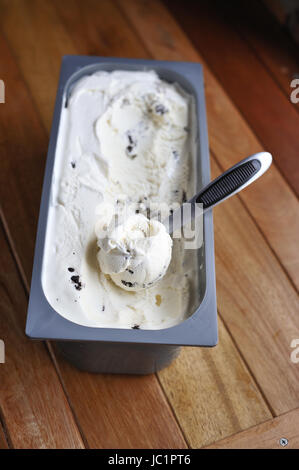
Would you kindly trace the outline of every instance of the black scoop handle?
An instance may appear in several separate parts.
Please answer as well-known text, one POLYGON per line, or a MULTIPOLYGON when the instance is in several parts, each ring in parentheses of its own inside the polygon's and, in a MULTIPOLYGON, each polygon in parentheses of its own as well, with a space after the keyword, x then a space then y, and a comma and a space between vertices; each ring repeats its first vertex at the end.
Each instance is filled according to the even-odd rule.
POLYGON ((239 192, 261 176, 270 166, 272 162, 272 155, 267 152, 260 152, 244 159, 226 171, 206 186, 190 200, 165 219, 163 222, 169 233, 172 233, 175 227, 186 225, 189 219, 195 217, 194 213, 196 203, 202 203, 202 213, 204 213, 226 199, 239 192), (185 207, 191 203, 192 207, 191 212, 185 211, 185 207), (187 212, 187 217, 185 216, 187 212))
POLYGON ((269 167, 272 161, 272 156, 267 152, 260 152, 244 159, 226 171, 202 189, 190 202, 203 203, 203 211, 211 208, 240 191, 262 175, 269 167))

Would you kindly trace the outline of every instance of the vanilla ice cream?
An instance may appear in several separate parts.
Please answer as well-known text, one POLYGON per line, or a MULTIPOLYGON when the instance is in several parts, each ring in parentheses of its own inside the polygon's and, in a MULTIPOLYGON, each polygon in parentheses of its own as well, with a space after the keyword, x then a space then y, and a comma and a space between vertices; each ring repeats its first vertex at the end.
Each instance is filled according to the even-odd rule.
POLYGON ((164 216, 195 193, 194 160, 194 106, 192 97, 177 85, 162 81, 154 71, 116 71, 94 73, 78 81, 73 88, 66 107, 62 109, 53 176, 42 277, 43 288, 48 301, 57 312, 66 318, 81 325, 99 327, 160 329, 172 326, 184 320, 188 314, 190 287, 189 278, 194 276, 196 261, 192 255, 193 265, 187 259, 182 240, 172 240, 161 223, 147 216, 150 207, 151 213, 164 216), (116 213, 120 215, 120 223, 110 225, 116 213), (126 207, 130 208, 129 216, 124 216, 126 207))
POLYGON ((122 288, 129 291, 136 291, 147 288, 152 286, 165 275, 171 259, 172 247, 172 240, 165 227, 162 223, 156 220, 150 220, 141 214, 136 214, 131 216, 115 227, 114 225, 103 239, 101 229, 101 235, 98 240, 98 246, 101 248, 98 254, 98 259, 100 267, 103 273, 108 274, 115 283, 122 288))

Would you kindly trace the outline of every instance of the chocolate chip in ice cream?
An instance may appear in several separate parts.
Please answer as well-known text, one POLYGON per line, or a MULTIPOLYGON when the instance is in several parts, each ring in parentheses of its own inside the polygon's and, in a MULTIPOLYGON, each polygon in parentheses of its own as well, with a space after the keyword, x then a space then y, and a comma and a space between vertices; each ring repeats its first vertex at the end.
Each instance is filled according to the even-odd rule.
POLYGON ((127 135, 129 143, 129 144, 126 148, 126 152, 128 157, 132 159, 136 158, 137 155, 135 150, 137 143, 129 132, 128 131, 127 135))
POLYGON ((135 324, 132 328, 133 329, 140 329, 140 325, 135 324))
POLYGON ((130 101, 126 98, 124 98, 122 102, 122 106, 126 106, 130 105, 130 101))
POLYGON ((69 272, 73 272, 76 270, 74 268, 70 267, 68 269, 69 272))
POLYGON ((126 286, 127 287, 133 287, 137 284, 136 283, 128 282, 130 281, 121 280, 122 284, 126 286))
POLYGON ((173 150, 172 154, 173 154, 175 160, 178 160, 179 158, 179 152, 177 150, 173 150))
POLYGON ((167 111, 167 110, 164 105, 160 104, 159 104, 155 106, 155 110, 156 114, 162 115, 166 113, 167 111))
POLYGON ((75 162, 71 162, 72 169, 73 168, 77 167, 76 166, 75 162))
POLYGON ((102 306, 102 311, 105 311, 105 305, 102 306))
POLYGON ((73 282, 76 289, 77 290, 81 290, 83 286, 82 285, 82 281, 81 283, 79 275, 75 275, 71 277, 71 281, 73 282))

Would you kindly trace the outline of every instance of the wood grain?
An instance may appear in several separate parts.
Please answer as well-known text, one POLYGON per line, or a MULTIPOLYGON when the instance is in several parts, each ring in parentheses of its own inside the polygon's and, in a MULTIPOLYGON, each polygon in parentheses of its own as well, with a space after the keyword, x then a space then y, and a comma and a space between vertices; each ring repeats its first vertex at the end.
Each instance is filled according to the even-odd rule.
MULTIPOLYGON (((226 169, 244 157, 264 149, 258 140, 211 72, 207 65, 161 2, 155 0, 150 2, 144 1, 128 0, 124 6, 123 1, 118 3, 123 12, 144 42, 154 58, 171 60, 200 61, 204 66, 206 98, 210 147, 222 169, 226 169)), ((297 249, 297 243, 299 231, 299 208, 297 199, 281 176, 275 165, 272 165, 271 170, 259 181, 241 193, 240 197, 255 220, 286 271, 298 289, 299 287, 299 253, 297 249)))
MULTIPOLYGON (((7 88, 14 89, 14 95, 8 95, 5 107, 0 109, 3 113, 5 126, 1 135, 1 198, 4 202, 4 213, 11 236, 25 273, 27 284, 29 284, 33 252, 36 219, 39 205, 42 176, 48 139, 40 120, 31 102, 29 94, 11 54, 4 40, 0 42, 1 52, 6 64, 5 71, 2 62, 0 72, 4 71, 7 88), (15 139, 15 129, 17 129, 18 140, 15 139), (27 110, 24 114, 20 114, 20 110, 27 110)), ((117 376, 113 380, 113 387, 116 392, 105 395, 110 404, 106 404, 110 431, 108 436, 103 434, 98 424, 103 420, 102 407, 94 405, 91 413, 87 411, 91 401, 87 400, 84 408, 81 397, 90 395, 92 401, 102 403, 94 392, 99 389, 100 378, 92 375, 79 381, 80 372, 74 371, 68 374, 66 366, 61 362, 61 376, 75 413, 80 415, 80 425, 84 431, 87 444, 96 447, 123 447, 130 446, 135 447, 150 446, 176 448, 184 447, 185 443, 175 419, 161 391, 160 386, 155 376, 134 382, 136 398, 133 409, 129 392, 131 382, 129 378, 117 376), (132 426, 132 421, 129 413, 118 414, 120 406, 122 411, 134 409, 136 426, 128 437, 128 432, 132 426), (121 403, 118 391, 127 390, 123 395, 121 403), (170 430, 169 434, 165 435, 164 430, 165 426, 170 430)), ((49 76, 45 85, 49 90, 49 98, 39 101, 41 96, 39 90, 31 89, 36 101, 40 103, 45 126, 50 112, 50 100, 56 88, 56 81, 53 76, 49 76)), ((52 44, 46 51, 41 44, 40 54, 46 54, 51 63, 60 62, 60 56, 55 51, 51 57, 52 44)), ((37 56, 37 50, 33 51, 37 60, 43 60, 42 56, 37 56)), ((23 69, 26 75, 31 76, 32 71, 23 69)), ((30 8, 36 2, 28 2, 26 7, 30 8)), ((27 12, 26 18, 36 18, 27 12)), ((48 40, 49 44, 54 43, 49 36, 48 40)), ((23 35, 24 43, 26 40, 25 29, 23 35)), ((14 2, 12 8, 21 4, 14 2)), ((33 26, 29 35, 35 30, 33 26)))
MULTIPOLYGON (((220 312, 224 319, 247 363, 254 374, 272 408, 274 413, 279 414, 298 406, 298 382, 299 372, 289 360, 291 339, 297 337, 299 326, 297 313, 299 307, 296 293, 272 252, 239 198, 235 198, 215 209, 216 264, 218 303, 220 312), (284 381, 280 381, 282 376, 286 377, 284 381)), ((143 38, 155 58, 159 59, 194 60, 199 57, 167 11, 160 2, 150 2, 152 7, 148 9, 148 2, 132 1, 127 2, 123 11, 143 38)), ((226 111, 226 119, 234 129, 230 145, 247 139, 257 146, 258 142, 206 68, 207 99, 210 116, 209 123, 213 122, 211 144, 213 149, 213 132, 217 132, 218 138, 222 139, 220 117, 214 110, 222 104, 222 112, 226 111), (220 129, 214 128, 216 121, 220 129), (242 133, 237 136, 241 127, 242 133)), ((275 167, 263 178, 262 187, 259 181, 242 195, 242 199, 250 206, 254 215, 266 210, 263 200, 267 191, 271 194, 278 190, 274 182, 280 183, 282 197, 292 197, 275 167), (258 193, 262 202, 257 199, 258 193)), ((220 169, 212 159, 212 175, 219 174, 220 169)), ((218 155, 226 151, 222 140, 222 146, 214 147, 218 155)), ((295 247, 298 231, 293 233, 293 257, 296 252, 295 247)), ((272 230, 275 223, 267 227, 272 230)), ((270 203, 267 211, 272 211, 270 203)), ((280 243, 284 239, 281 233, 280 243)))
POLYGON ((222 449, 299 449, 299 409, 295 409, 285 414, 254 427, 213 444, 207 448, 222 449), (280 438, 284 438, 288 440, 288 443, 285 447, 280 444, 280 438))
POLYGON ((3 211, 8 217, 9 228, 13 238, 13 243, 17 247, 22 266, 27 276, 27 283, 29 284, 31 275, 34 245, 42 183, 42 179, 47 151, 48 138, 32 105, 31 98, 22 80, 21 75, 3 36, 0 35, 0 74, 6 85, 6 104, 0 107, 0 148, 1 160, 0 183, 0 198, 3 211))
POLYGON ((273 154, 277 165, 295 192, 299 196, 299 168, 298 164, 299 142, 297 138, 299 123, 299 113, 295 110, 296 105, 290 105, 290 98, 283 93, 265 67, 259 60, 255 53, 241 37, 235 29, 235 22, 238 29, 242 27, 236 9, 228 2, 202 0, 197 2, 192 2, 188 8, 179 0, 169 2, 169 6, 181 25, 187 30, 189 36, 196 47, 201 53, 214 74, 218 78, 265 148, 273 154))
MULTIPOLYGON (((291 90, 290 85, 292 79, 299 74, 299 64, 297 47, 286 30, 282 28, 280 23, 270 14, 268 10, 262 2, 257 0, 251 0, 251 2, 241 3, 236 1, 230 2, 226 2, 234 24, 238 29, 239 34, 245 39, 282 89, 289 99, 291 90)), ((299 106, 294 107, 299 112, 299 106)))
POLYGON ((24 336, 25 318, 27 300, 1 226, 0 233, 0 260, 1 264, 0 283, 0 308, 1 312, 0 323, 0 338, 4 340, 6 353, 5 364, 0 364, 0 402, 1 412, 4 417, 8 432, 13 446, 17 448, 84 448, 83 443, 69 406, 53 365, 43 343, 39 342, 31 342, 24 336))
POLYGON ((280 0, 262 0, 261 2, 276 19, 282 26, 285 23, 286 19, 286 12, 280 0))
POLYGON ((163 448, 167 449, 185 448, 186 444, 176 422, 173 417, 168 404, 162 391, 158 385, 156 375, 142 376, 123 376, 104 374, 94 375, 78 371, 62 359, 59 364, 63 378, 69 392, 71 400, 75 405, 77 415, 84 433, 91 448, 163 448))
POLYGON ((62 56, 76 53, 71 38, 66 34, 53 9, 51 2, 35 0, 0 0, 1 12, 1 24, 2 30, 6 35, 14 56, 28 84, 31 95, 36 105, 45 127, 49 131, 51 124, 62 56))
POLYGON ((220 319, 219 338, 219 343, 217 347, 212 349, 196 348, 184 348, 180 356, 166 369, 159 372, 159 378, 166 391, 187 439, 192 448, 198 448, 233 433, 237 429, 246 429, 254 423, 261 422, 272 416, 265 403, 255 383, 251 377, 246 366, 237 351, 226 329, 220 319))
POLYGON ((8 449, 9 448, 8 445, 4 432, 2 426, 0 426, 0 450, 4 449, 8 449))
POLYGON ((62 2, 58 0, 52 0, 57 10, 66 30, 71 38, 76 48, 76 53, 81 53, 86 55, 109 56, 127 57, 140 58, 144 57, 144 46, 138 41, 136 41, 136 36, 126 21, 124 21, 121 13, 113 1, 109 0, 89 0, 82 9, 82 0, 65 0, 62 2))
MULTIPOLYGON (((215 218, 216 266, 217 290, 219 310, 245 359, 260 386, 274 413, 278 415, 298 406, 299 402, 298 391, 299 369, 290 360, 291 350, 290 346, 292 339, 298 337, 299 325, 298 313, 299 309, 299 301, 298 296, 285 275, 270 249, 243 207, 238 197, 214 209, 215 218)), ((213 172, 219 172, 212 163, 213 172)))

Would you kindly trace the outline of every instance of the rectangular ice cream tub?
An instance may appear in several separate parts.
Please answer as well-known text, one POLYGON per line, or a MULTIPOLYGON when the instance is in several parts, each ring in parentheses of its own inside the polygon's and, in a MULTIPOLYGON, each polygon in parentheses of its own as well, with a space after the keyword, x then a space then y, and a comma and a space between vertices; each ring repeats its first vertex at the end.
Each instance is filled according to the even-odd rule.
MULTIPOLYGON (((144 374, 154 372, 166 366, 178 354, 180 346, 192 346, 211 347, 217 344, 217 316, 215 278, 213 230, 212 212, 204 214, 203 245, 190 255, 196 267, 191 280, 192 286, 186 318, 173 326, 156 329, 146 328, 102 326, 79 321, 71 312, 63 316, 53 300, 49 301, 48 287, 45 288, 45 265, 49 267, 49 252, 45 252, 50 231, 51 202, 55 186, 55 168, 61 164, 58 149, 63 133, 60 129, 64 111, 70 106, 69 101, 73 91, 82 78, 92 76, 98 72, 131 71, 141 72, 154 71, 163 82, 176 83, 185 92, 192 96, 194 145, 192 168, 193 187, 187 198, 210 181, 209 155, 202 66, 196 63, 158 61, 80 56, 65 56, 62 64, 47 158, 40 211, 26 329, 26 334, 33 339, 45 339, 54 340, 65 358, 81 369, 96 372, 144 374)), ((56 281, 61 282, 58 274, 56 281)), ((51 275, 55 277, 55 269, 51 275)))

